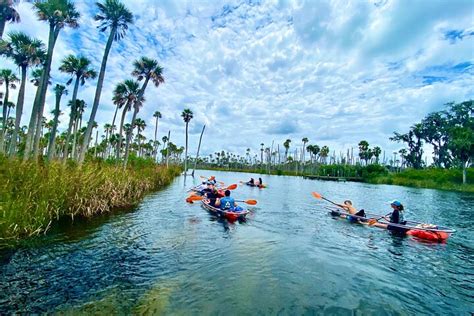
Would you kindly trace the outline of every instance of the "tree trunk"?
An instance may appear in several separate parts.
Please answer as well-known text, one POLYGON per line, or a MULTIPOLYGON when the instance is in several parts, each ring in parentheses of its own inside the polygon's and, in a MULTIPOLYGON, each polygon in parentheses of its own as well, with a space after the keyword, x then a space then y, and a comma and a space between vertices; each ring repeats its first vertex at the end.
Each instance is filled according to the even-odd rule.
POLYGON ((71 103, 70 118, 66 137, 66 141, 64 151, 63 158, 65 163, 67 161, 69 148, 69 144, 72 130, 76 115, 76 103, 80 79, 79 76, 76 76, 76 80, 74 86, 73 94, 72 96, 71 103))
POLYGON ((199 141, 198 146, 196 157, 196 159, 194 165, 193 172, 192 170, 191 176, 194 177, 194 175, 198 159, 200 150, 201 142, 203 134, 205 129, 205 125, 204 125, 201 133, 199 141))
POLYGON ((28 127, 28 132, 27 132, 25 148, 24 155, 24 159, 25 161, 29 159, 31 153, 33 140, 36 121, 36 117, 38 109, 39 103, 38 101, 41 90, 40 88, 42 79, 40 79, 40 84, 37 89, 35 95, 35 97, 32 110, 28 127))
POLYGON ((94 157, 97 158, 97 154, 98 138, 98 134, 99 132, 97 127, 96 134, 95 144, 94 151, 94 157))
POLYGON ((9 86, 10 84, 8 79, 7 78, 4 82, 5 86, 6 86, 3 104, 2 115, 2 126, 0 138, 0 153, 4 153, 4 146, 6 135, 7 112, 9 93, 9 86))
POLYGON ((131 137, 133 132, 133 126, 134 122, 135 122, 138 111, 138 107, 135 107, 132 117, 131 124, 132 125, 130 129, 127 131, 126 136, 125 154, 124 157, 124 165, 123 163, 124 169, 127 165, 129 154, 131 137))
POLYGON ((52 130, 50 134, 48 150, 47 157, 48 161, 50 161, 54 158, 55 148, 55 142, 57 127, 59 119, 60 109, 60 104, 61 96, 63 95, 56 95, 56 98, 55 111, 52 130))
POLYGON ((56 41, 59 35, 60 28, 55 29, 50 27, 50 31, 48 43, 48 53, 41 80, 41 85, 40 96, 38 106, 38 110, 36 118, 36 124, 33 151, 34 158, 37 158, 39 154, 39 144, 42 132, 42 121, 45 103, 46 94, 48 85, 49 77, 54 49, 56 41))
POLYGON ((188 126, 189 122, 186 122, 186 126, 185 131, 186 135, 185 136, 185 154, 184 171, 185 176, 187 172, 187 161, 188 143, 188 126))
POLYGON ((169 129, 168 136, 167 146, 166 159, 166 166, 168 169, 169 165, 169 152, 170 136, 170 131, 169 129))
POLYGON ((119 128, 119 136, 117 144, 116 153, 116 159, 118 160, 120 159, 120 155, 122 142, 122 134, 125 118, 129 107, 130 101, 128 101, 126 105, 125 105, 122 113, 121 120, 119 128))
POLYGON ((83 142, 82 147, 79 154, 79 164, 83 164, 87 150, 88 145, 91 138, 92 130, 94 123, 100 100, 103 83, 105 75, 106 66, 108 57, 113 41, 114 36, 116 32, 116 27, 112 27, 105 49, 100 71, 98 79, 96 92, 95 95, 90 117, 88 123, 83 142))
POLYGON ((73 139, 72 146, 71 157, 74 161, 76 158, 76 151, 77 135, 79 128, 78 129, 79 119, 76 114, 76 117, 73 126, 73 139))
POLYGON ((3 39, 3 35, 6 23, 6 21, 4 18, 0 20, 0 39, 3 39))
POLYGON ((158 121, 158 117, 156 117, 155 127, 154 140, 154 152, 153 156, 155 161, 157 162, 158 160, 158 156, 157 158, 158 152, 158 146, 156 142, 157 142, 157 135, 158 121))

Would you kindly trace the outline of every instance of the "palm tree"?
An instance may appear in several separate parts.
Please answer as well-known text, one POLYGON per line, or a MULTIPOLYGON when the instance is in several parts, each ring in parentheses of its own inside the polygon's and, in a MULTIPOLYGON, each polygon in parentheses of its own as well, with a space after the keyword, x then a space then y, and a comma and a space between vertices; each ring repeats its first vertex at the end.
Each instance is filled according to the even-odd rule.
POLYGON ((113 128, 111 124, 106 123, 105 125, 104 123, 105 139, 105 149, 103 153, 103 158, 109 157, 108 156, 108 151, 109 145, 108 147, 109 139, 109 135, 111 135, 113 128))
POLYGON ((0 3, 0 40, 3 36, 4 31, 6 23, 7 22, 12 22, 10 23, 20 22, 20 17, 18 13, 13 7, 14 0, 2 0, 0 3))
POLYGON ((288 157, 288 153, 290 146, 291 141, 292 140, 288 139, 283 143, 283 145, 285 149, 285 159, 289 158, 288 157))
MULTIPOLYGON (((36 69, 32 70, 30 77, 30 82, 33 83, 34 86, 39 87, 40 81, 42 76, 43 70, 42 68, 34 68, 36 69)), ((50 85, 51 84, 50 77, 48 80, 48 85, 50 85)))
POLYGON ((184 172, 186 175, 187 171, 187 161, 188 143, 188 125, 190 121, 193 117, 193 112, 189 109, 185 109, 182 113, 181 115, 183 119, 186 124, 186 130, 185 128, 186 133, 185 150, 185 165, 184 172))
POLYGON ((67 0, 45 0, 47 1, 35 2, 34 7, 39 20, 47 22, 49 26, 48 46, 45 61, 43 65, 43 72, 36 95, 30 120, 24 158, 28 160, 32 147, 34 148, 34 158, 39 154, 39 140, 41 133, 41 119, 43 115, 47 88, 49 79, 54 49, 57 39, 62 28, 66 26, 73 28, 77 28, 80 15, 71 1, 67 0), (34 146, 32 146, 33 139, 34 134, 34 146))
POLYGON ((16 83, 20 81, 13 72, 9 69, 0 69, 0 85, 5 84, 5 90, 3 102, 2 121, 2 128, 0 131, 1 135, 0 136, 0 152, 4 153, 4 146, 7 118, 7 112, 9 101, 9 93, 10 89, 16 89, 16 83))
MULTIPOLYGON (((158 120, 162 118, 162 116, 160 112, 159 111, 155 111, 153 115, 156 119, 155 124, 154 142, 155 145, 157 144, 157 136, 158 120)), ((158 148, 158 147, 159 146, 154 146, 154 156, 157 156, 158 148)), ((156 157, 155 158, 156 160, 156 157)))
POLYGON ((75 159, 77 154, 76 150, 78 133, 81 129, 82 125, 82 116, 87 106, 84 100, 76 99, 75 105, 75 118, 73 132, 73 143, 71 155, 72 158, 75 159))
POLYGON ((330 151, 328 146, 322 146, 320 150, 320 156, 324 162, 325 164, 326 162, 326 158, 327 158, 330 151))
POLYGON ((28 67, 37 66, 44 60, 45 56, 44 46, 41 41, 30 37, 26 34, 21 32, 11 32, 9 35, 9 39, 8 44, 9 48, 6 55, 11 58, 20 69, 21 71, 21 82, 17 100, 15 120, 15 124, 9 149, 9 154, 14 155, 16 151, 17 139, 20 128, 20 124, 23 111, 27 71, 28 67))
POLYGON ((380 147, 379 146, 375 146, 372 151, 372 152, 376 159, 376 164, 380 163, 379 162, 379 157, 382 151, 380 147))
POLYGON ((302 160, 303 160, 302 162, 304 165, 305 161, 305 151, 306 143, 308 143, 308 141, 309 141, 307 137, 305 137, 302 139, 303 145, 303 155, 302 160))
POLYGON ((113 41, 118 41, 124 37, 125 33, 128 28, 128 24, 133 23, 133 15, 120 0, 104 0, 104 3, 97 3, 100 13, 95 16, 95 20, 101 24, 98 26, 101 32, 105 32, 108 28, 110 31, 108 39, 105 48, 98 79, 96 91, 90 115, 81 150, 80 149, 79 164, 84 161, 86 150, 91 137, 93 124, 99 105, 108 57, 113 41))
MULTIPOLYGON (((63 59, 59 68, 60 71, 68 74, 72 77, 67 81, 67 85, 70 85, 75 78, 75 80, 71 102, 72 106, 71 107, 70 117, 66 139, 66 143, 68 144, 70 140, 71 131, 73 126, 73 122, 75 118, 75 107, 79 86, 80 85, 84 85, 87 79, 92 79, 96 78, 97 74, 95 70, 89 68, 90 64, 90 60, 85 57, 81 56, 68 55, 67 57, 63 59)), ((63 156, 65 162, 68 156, 68 146, 65 146, 63 156)))
MULTIPOLYGON (((119 127, 119 139, 117 145, 116 159, 119 159, 121 150, 122 140, 122 132, 124 124, 125 119, 127 112, 131 110, 132 106, 138 98, 140 89, 139 88, 139 82, 129 79, 117 85, 114 91, 113 102, 117 105, 117 109, 123 107, 123 110, 119 127)), ((143 97, 140 102, 144 102, 143 97)))
POLYGON ((54 89, 56 100, 55 104, 55 108, 53 112, 54 116, 52 129, 50 135, 48 151, 47 157, 49 161, 52 160, 56 151, 55 148, 55 143, 57 127, 59 122, 59 116, 61 113, 60 108, 60 104, 62 96, 67 94, 68 93, 65 86, 58 84, 57 83, 54 89))
MULTIPOLYGON (((141 88, 137 99, 134 103, 134 111, 132 117, 132 122, 134 122, 141 106, 143 104, 142 99, 144 98, 144 94, 149 81, 151 80, 156 87, 165 82, 164 81, 163 72, 163 68, 159 65, 157 61, 146 57, 142 57, 134 62, 134 69, 132 73, 133 76, 136 76, 139 81, 144 80, 144 82, 141 88)), ((131 139, 131 135, 127 135, 126 140, 125 156, 124 161, 124 166, 128 165, 127 164, 128 156, 128 149, 131 139)))
POLYGON ((146 127, 146 123, 143 119, 139 118, 135 119, 133 126, 137 128, 137 137, 138 141, 139 155, 140 157, 140 138, 141 134, 140 134, 146 127))

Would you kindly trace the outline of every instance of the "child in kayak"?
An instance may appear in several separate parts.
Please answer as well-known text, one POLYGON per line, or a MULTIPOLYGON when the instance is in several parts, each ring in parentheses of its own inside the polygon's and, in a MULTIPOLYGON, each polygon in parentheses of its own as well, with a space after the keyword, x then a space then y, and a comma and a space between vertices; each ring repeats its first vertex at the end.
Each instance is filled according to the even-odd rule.
POLYGON ((359 211, 352 205, 352 201, 348 200, 346 200, 342 203, 344 204, 337 204, 339 207, 343 209, 350 214, 349 216, 348 214, 347 219, 351 222, 363 222, 367 221, 365 220, 350 216, 351 215, 355 215, 356 216, 365 217, 365 213, 364 209, 362 209, 359 211))
POLYGON ((216 202, 216 206, 220 207, 223 210, 228 210, 236 212, 242 211, 243 209, 236 204, 234 198, 230 197, 231 192, 229 191, 231 190, 226 190, 224 194, 225 196, 222 198, 217 200, 216 202))

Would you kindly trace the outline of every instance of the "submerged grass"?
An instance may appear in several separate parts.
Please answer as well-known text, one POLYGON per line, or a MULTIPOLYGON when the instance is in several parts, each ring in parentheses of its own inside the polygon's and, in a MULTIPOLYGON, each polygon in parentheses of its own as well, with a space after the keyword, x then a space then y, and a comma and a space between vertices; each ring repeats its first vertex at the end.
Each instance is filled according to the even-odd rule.
POLYGON ((127 169, 105 162, 87 162, 82 167, 72 164, 64 165, 59 162, 44 163, 28 162, 4 157, 0 157, 0 247, 8 240, 31 236, 46 232, 54 221, 62 217, 68 216, 73 218, 77 216, 89 217, 99 213, 108 212, 116 208, 124 208, 134 206, 148 193, 170 183, 182 170, 178 167, 174 166, 167 169, 151 162, 141 161, 132 162, 127 169))

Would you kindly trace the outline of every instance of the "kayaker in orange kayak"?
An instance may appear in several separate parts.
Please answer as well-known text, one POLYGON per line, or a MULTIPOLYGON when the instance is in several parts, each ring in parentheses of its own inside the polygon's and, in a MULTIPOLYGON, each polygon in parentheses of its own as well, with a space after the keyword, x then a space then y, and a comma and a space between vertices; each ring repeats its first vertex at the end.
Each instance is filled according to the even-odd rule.
POLYGON ((383 218, 390 222, 388 224, 380 223, 377 221, 373 222, 373 219, 370 224, 377 227, 384 228, 399 233, 406 233, 407 229, 400 227, 392 225, 390 224, 397 224, 404 225, 407 223, 404 219, 404 207, 399 200, 394 200, 389 203, 393 210, 392 213, 385 216, 383 218))

